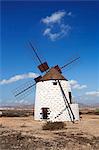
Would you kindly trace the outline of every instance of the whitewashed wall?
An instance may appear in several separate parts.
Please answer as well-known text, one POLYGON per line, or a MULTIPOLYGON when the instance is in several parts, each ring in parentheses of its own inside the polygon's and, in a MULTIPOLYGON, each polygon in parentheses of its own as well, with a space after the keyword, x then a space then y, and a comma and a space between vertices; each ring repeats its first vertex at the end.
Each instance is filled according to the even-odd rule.
MULTIPOLYGON (((49 120, 52 121, 70 121, 70 119, 67 109, 64 111, 63 112, 60 116, 55 119, 55 118, 61 111, 65 109, 65 105, 64 101, 63 96, 60 89, 58 82, 57 85, 53 85, 53 82, 55 82, 55 80, 49 80, 47 81, 39 82, 36 84, 36 88, 35 103, 35 120, 43 120, 41 119, 42 115, 40 113, 42 112, 41 108, 44 107, 48 107, 50 110, 49 120)), ((60 80, 60 82, 67 98, 69 103, 70 103, 68 92, 70 92, 71 91, 68 81, 64 80, 60 80)), ((73 110, 76 120, 79 120, 79 112, 78 105, 76 104, 71 104, 72 112, 73 110)))

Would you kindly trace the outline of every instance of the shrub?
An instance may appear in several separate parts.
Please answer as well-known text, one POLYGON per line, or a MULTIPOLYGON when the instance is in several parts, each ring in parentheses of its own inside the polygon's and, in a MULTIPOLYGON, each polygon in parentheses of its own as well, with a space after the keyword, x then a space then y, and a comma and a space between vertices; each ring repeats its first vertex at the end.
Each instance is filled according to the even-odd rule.
POLYGON ((98 115, 99 115, 99 109, 98 107, 95 111, 95 114, 98 115))
POLYGON ((65 125, 67 125, 63 122, 47 122, 43 125, 42 129, 45 130, 59 130, 65 128, 65 125))

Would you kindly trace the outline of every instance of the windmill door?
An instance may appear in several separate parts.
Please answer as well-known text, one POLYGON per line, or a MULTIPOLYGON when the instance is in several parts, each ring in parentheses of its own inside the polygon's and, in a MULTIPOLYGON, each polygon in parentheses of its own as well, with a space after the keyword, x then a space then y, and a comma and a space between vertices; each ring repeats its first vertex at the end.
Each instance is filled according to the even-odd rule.
POLYGON ((49 108, 44 108, 46 107, 42 108, 42 119, 50 119, 48 118, 49 112, 49 108))

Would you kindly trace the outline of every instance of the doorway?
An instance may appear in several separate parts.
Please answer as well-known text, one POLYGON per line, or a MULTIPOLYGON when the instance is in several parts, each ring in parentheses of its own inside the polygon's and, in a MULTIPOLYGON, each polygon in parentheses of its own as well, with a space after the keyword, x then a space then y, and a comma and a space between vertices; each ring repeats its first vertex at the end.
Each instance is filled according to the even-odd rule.
POLYGON ((44 107, 40 109, 42 109, 42 119, 49 119, 48 116, 50 113, 49 112, 49 108, 44 107))

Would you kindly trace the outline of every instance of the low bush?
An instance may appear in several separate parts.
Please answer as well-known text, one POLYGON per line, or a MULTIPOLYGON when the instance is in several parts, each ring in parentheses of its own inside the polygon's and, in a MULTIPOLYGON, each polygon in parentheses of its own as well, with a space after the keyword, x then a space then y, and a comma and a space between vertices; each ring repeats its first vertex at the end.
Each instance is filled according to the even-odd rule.
POLYGON ((47 122, 43 125, 42 129, 45 130, 57 130, 64 129, 66 125, 64 122, 47 122))
POLYGON ((99 115, 99 109, 98 107, 95 111, 95 114, 98 115, 99 115))

